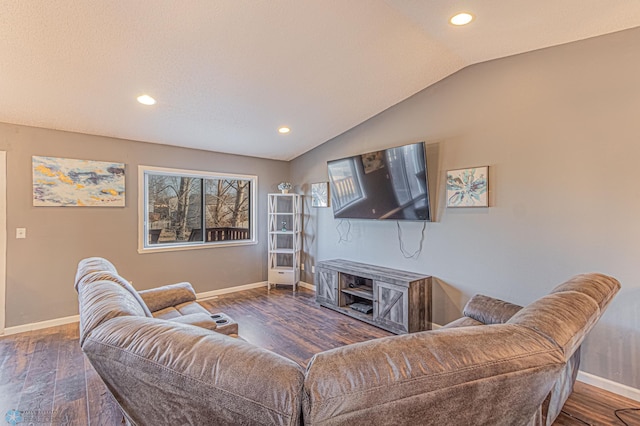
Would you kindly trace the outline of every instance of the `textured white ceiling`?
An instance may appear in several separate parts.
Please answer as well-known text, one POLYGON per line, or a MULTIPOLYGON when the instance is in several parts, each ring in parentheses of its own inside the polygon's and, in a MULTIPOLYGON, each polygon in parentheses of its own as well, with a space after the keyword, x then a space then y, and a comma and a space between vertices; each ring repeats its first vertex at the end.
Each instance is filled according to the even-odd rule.
POLYGON ((292 159, 464 67, 471 64, 634 27, 640 26, 640 0, 474 0, 470 1, 426 0, 204 0, 200 1, 124 0, 1 0, 0 5, 0 121, 49 128, 276 159, 292 159), (467 27, 452 27, 447 18, 462 10, 472 12, 477 19, 467 27), (140 105, 134 99, 145 92, 159 100, 153 108, 140 105), (291 126, 292 133, 282 136, 276 131, 281 124, 291 126))

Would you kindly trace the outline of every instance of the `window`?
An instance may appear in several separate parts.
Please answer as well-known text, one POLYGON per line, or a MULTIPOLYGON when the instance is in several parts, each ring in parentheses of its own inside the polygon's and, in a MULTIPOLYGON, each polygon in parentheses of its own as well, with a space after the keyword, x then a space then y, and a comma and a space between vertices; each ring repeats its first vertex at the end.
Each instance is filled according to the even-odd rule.
POLYGON ((182 170, 143 166, 139 166, 140 198, 139 202, 140 230, 139 252, 161 251, 247 244, 256 243, 255 235, 254 204, 257 176, 240 175, 182 170))

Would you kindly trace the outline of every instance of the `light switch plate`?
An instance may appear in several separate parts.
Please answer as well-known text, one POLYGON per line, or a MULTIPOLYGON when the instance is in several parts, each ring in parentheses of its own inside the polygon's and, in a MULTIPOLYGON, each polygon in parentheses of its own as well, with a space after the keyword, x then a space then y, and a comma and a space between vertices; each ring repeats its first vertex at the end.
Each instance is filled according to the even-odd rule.
POLYGON ((25 239, 26 237, 26 228, 16 228, 16 238, 19 239, 25 239))

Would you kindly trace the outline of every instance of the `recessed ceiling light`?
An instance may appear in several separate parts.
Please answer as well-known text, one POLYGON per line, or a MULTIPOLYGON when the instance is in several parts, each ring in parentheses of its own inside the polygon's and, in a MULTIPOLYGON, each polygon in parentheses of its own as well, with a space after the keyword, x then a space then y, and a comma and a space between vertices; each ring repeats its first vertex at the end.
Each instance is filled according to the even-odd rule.
POLYGON ((141 95, 137 97, 137 101, 142 104, 147 105, 154 105, 156 102, 156 100, 152 97, 148 95, 144 94, 146 95, 141 95))
POLYGON ((278 132, 282 134, 286 134, 290 132, 291 131, 289 127, 283 126, 278 129, 278 132))
POLYGON ((469 23, 474 19, 473 15, 469 14, 470 13, 462 12, 464 13, 459 13, 450 18, 450 23, 457 26, 465 25, 469 23))

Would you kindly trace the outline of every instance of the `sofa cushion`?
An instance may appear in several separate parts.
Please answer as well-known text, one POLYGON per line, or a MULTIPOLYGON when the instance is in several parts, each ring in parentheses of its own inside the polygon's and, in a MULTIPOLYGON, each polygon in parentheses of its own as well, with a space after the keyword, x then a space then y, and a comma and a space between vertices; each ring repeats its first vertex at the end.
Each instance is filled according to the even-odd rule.
POLYGON ((565 291, 545 296, 531 303, 517 313, 509 320, 507 324, 518 324, 532 329, 546 336, 560 346, 567 359, 571 357, 600 316, 600 309, 595 300, 585 294, 574 291, 565 291))
POLYGON ((172 307, 187 302, 192 302, 196 300, 195 291, 189 282, 183 282, 145 290, 138 291, 140 295, 152 313, 168 307, 172 307))
POLYGON ((212 314, 197 302, 186 302, 188 303, 181 304, 174 307, 168 307, 152 313, 153 317, 161 319, 170 320, 181 316, 190 315, 196 315, 196 314, 209 316, 212 314))
POLYGON ((484 325, 483 323, 472 318, 467 317, 463 317, 449 323, 442 327, 443 328, 451 328, 464 327, 473 326, 484 325))
POLYGON ((615 278, 601 274, 594 273, 584 274, 575 276, 566 282, 555 287, 550 293, 557 293, 567 291, 576 291, 587 295, 593 299, 598 305, 601 311, 605 309, 620 288, 620 284, 615 278))
POLYGON ((146 304, 139 294, 127 280, 117 274, 117 273, 105 271, 100 271, 88 274, 83 277, 79 285, 83 286, 90 285, 91 283, 104 280, 111 281, 118 284, 130 293, 139 304, 144 313, 144 316, 151 317, 153 316, 146 304))
POLYGON ((174 318, 178 318, 183 315, 175 308, 173 307, 168 307, 152 313, 152 314, 154 318, 162 319, 165 320, 169 320, 174 318))
POLYGON ((252 424, 297 425, 300 420, 301 399, 304 376, 302 368, 294 362, 267 350, 256 347, 246 342, 207 330, 176 323, 141 317, 122 317, 113 319, 98 327, 83 344, 83 350, 120 405, 134 423, 142 425, 203 425, 207 424, 224 425, 252 424))
POLYGON ((80 320, 80 346, 93 331, 97 327, 115 317, 126 316, 147 317, 140 304, 132 294, 121 285, 111 280, 100 280, 102 281, 91 282, 88 286, 84 283, 80 285, 78 289, 80 320))
POLYGON ((210 315, 210 312, 197 302, 193 301, 191 302, 187 302, 176 305, 175 307, 181 315, 185 315, 201 313, 210 315))
POLYGON ((116 274, 118 273, 114 265, 110 262, 103 258, 97 257, 91 257, 82 260, 79 262, 77 272, 75 278, 74 285, 77 292, 78 286, 81 280, 86 276, 93 273, 98 272, 110 272, 116 274))
POLYGON ((211 315, 202 313, 193 313, 191 314, 183 315, 173 318, 169 319, 169 321, 185 324, 191 325, 203 328, 210 330, 216 330, 217 324, 215 320, 211 318, 211 315))
POLYGON ((517 305, 484 295, 479 294, 472 297, 467 303, 463 311, 464 315, 474 319, 484 324, 502 324, 506 322, 523 307, 517 305))

